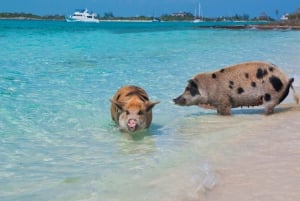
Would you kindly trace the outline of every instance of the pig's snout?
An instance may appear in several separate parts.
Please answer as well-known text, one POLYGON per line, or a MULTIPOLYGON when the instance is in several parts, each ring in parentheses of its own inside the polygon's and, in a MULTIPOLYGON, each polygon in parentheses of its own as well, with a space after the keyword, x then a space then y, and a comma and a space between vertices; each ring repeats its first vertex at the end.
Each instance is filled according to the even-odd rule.
POLYGON ((137 120, 133 119, 129 119, 127 125, 129 130, 131 131, 135 131, 137 128, 137 120))
POLYGON ((173 99, 174 103, 178 105, 185 105, 186 103, 186 101, 184 97, 180 96, 178 97, 173 99))

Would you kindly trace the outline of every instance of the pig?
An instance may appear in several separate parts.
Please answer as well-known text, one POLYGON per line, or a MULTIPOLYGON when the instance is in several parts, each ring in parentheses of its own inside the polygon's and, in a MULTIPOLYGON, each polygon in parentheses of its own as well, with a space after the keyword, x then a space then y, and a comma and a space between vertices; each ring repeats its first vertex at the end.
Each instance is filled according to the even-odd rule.
POLYGON ((211 109, 216 109, 218 114, 223 115, 231 115, 231 108, 246 106, 256 106, 263 105, 265 114, 272 114, 274 111, 274 107, 279 104, 287 97, 290 88, 293 90, 294 98, 297 104, 299 103, 299 96, 296 94, 292 84, 294 80, 293 78, 288 79, 286 75, 276 66, 274 64, 258 61, 251 62, 246 62, 223 68, 214 72, 197 74, 193 78, 189 80, 187 85, 183 94, 173 99, 174 103, 180 106, 187 106, 196 105, 211 109))
POLYGON ((122 131, 129 132, 129 133, 138 131, 144 129, 148 128, 151 124, 152 120, 152 109, 155 105, 159 103, 159 101, 151 102, 145 90, 137 86, 129 85, 128 86, 124 86, 119 89, 115 94, 111 100, 110 98, 111 106, 111 115, 112 119, 120 129, 122 131))

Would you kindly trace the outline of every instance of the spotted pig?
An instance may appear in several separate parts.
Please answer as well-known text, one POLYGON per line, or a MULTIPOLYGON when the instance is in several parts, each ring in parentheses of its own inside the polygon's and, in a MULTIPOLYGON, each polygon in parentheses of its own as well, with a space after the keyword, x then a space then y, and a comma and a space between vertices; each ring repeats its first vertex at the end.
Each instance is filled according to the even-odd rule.
POLYGON ((274 112, 274 107, 282 102, 287 97, 290 87, 294 93, 294 100, 298 103, 299 99, 294 90, 292 84, 294 80, 293 78, 288 79, 286 75, 281 72, 278 67, 273 64, 262 62, 247 62, 224 68, 214 72, 208 73, 203 73, 195 75, 188 83, 183 94, 173 100, 175 104, 182 106, 187 106, 196 105, 200 106, 207 105, 205 107, 217 109, 218 114, 225 115, 231 115, 231 108, 246 106, 255 106, 262 105, 264 106, 265 114, 270 114, 274 112))
POLYGON ((135 86, 126 86, 122 87, 116 92, 114 96, 111 100, 111 116, 112 118, 122 131, 130 132, 134 132, 139 130, 144 129, 149 127, 152 121, 152 109, 158 102, 153 102, 149 101, 148 95, 142 88, 135 86))

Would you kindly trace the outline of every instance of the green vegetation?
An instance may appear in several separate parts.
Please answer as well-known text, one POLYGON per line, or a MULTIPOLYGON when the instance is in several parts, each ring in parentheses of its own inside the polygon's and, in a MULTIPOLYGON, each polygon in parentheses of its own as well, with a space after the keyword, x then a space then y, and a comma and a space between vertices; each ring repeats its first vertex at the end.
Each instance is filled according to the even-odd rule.
POLYGON ((289 14, 287 16, 288 19, 287 20, 283 20, 276 22, 274 22, 274 25, 284 26, 298 28, 296 29, 300 29, 300 8, 298 8, 296 12, 289 14))
POLYGON ((288 16, 289 19, 292 20, 298 20, 299 22, 300 18, 300 7, 299 7, 296 12, 289 15, 288 16))
POLYGON ((104 13, 103 17, 99 17, 98 19, 103 20, 131 20, 146 21, 152 20, 152 17, 141 16, 135 17, 115 17, 112 12, 106 12, 108 13, 104 13))
MULTIPOLYGON (((66 16, 58 15, 51 15, 41 16, 29 13, 0 13, 0 19, 23 19, 44 20, 64 20, 66 16)), ((165 21, 191 21, 196 18, 193 14, 186 12, 179 12, 181 13, 165 14, 159 17, 160 20, 165 21)), ((267 17, 260 17, 252 19, 250 19, 248 15, 240 15, 236 14, 235 16, 226 17, 210 18, 201 18, 205 21, 219 21, 242 20, 246 21, 253 20, 271 20, 272 22, 272 19, 267 17)), ((102 15, 104 16, 98 17, 98 19, 103 20, 129 20, 144 21, 148 21, 153 19, 153 17, 142 16, 132 17, 117 17, 111 12, 107 12, 102 15)))
POLYGON ((0 18, 5 19, 27 19, 44 20, 64 20, 65 18, 64 16, 58 15, 52 15, 42 16, 36 15, 29 13, 0 13, 0 18))
POLYGON ((160 17, 161 20, 164 21, 190 21, 194 19, 195 18, 194 15, 188 12, 180 12, 178 13, 174 13, 170 15, 169 14, 165 14, 160 17))

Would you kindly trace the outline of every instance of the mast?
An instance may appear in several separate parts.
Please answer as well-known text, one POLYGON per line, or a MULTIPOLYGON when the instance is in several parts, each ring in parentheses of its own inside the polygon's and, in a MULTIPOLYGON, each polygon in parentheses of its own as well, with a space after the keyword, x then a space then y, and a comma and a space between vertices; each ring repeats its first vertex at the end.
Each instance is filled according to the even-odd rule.
POLYGON ((200 16, 201 12, 201 6, 199 1, 198 8, 198 16, 200 19, 201 14, 200 16))

